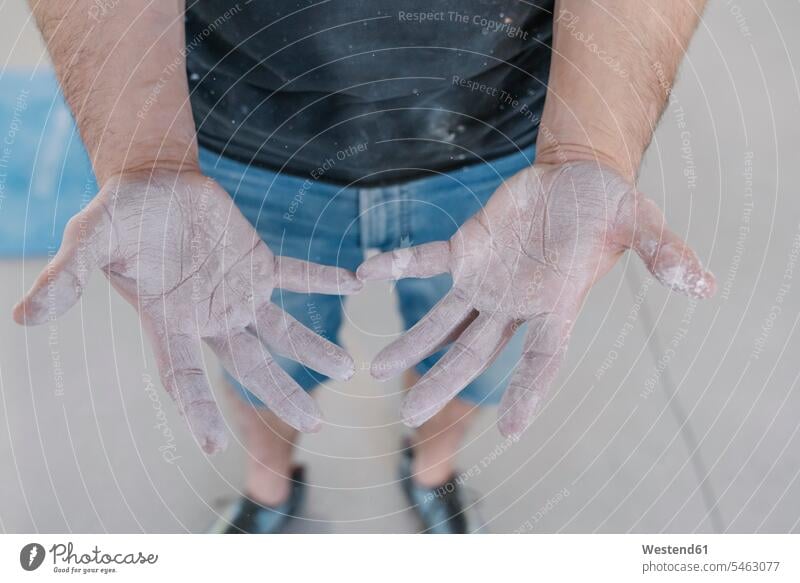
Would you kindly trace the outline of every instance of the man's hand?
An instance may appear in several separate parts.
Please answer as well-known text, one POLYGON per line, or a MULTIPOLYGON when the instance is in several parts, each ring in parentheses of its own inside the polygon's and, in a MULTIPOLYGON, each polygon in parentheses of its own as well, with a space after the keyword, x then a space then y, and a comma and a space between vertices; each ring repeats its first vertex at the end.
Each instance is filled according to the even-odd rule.
POLYGON ((225 425, 208 385, 201 349, 202 341, 209 343, 228 371, 285 421, 302 432, 319 429, 321 415, 314 401, 273 360, 266 347, 334 378, 346 379, 353 375, 353 361, 341 348, 316 335, 269 301, 275 286, 289 291, 346 294, 358 291, 362 284, 349 271, 273 255, 219 184, 195 171, 160 170, 131 172, 110 178, 90 205, 69 222, 60 250, 14 311, 15 320, 22 324, 40 324, 65 312, 80 298, 92 269, 101 268, 117 291, 135 307, 154 350, 163 384, 184 414, 205 452, 212 453, 224 448, 226 441, 225 425))
POLYGON ((660 209, 614 171, 593 162, 576 162, 555 166, 534 166, 515 175, 494 193, 486 208, 465 223, 448 242, 436 242, 377 255, 359 266, 358 277, 364 281, 433 276, 447 271, 453 275, 453 289, 414 327, 382 351, 372 364, 372 375, 382 380, 412 366, 452 342, 453 346, 409 392, 402 407, 406 424, 417 427, 441 410, 444 405, 489 366, 522 323, 529 323, 523 354, 503 398, 499 413, 499 427, 504 436, 517 435, 525 429, 559 369, 574 320, 590 287, 615 264, 625 249, 634 248, 657 280, 674 290, 702 299, 711 296, 716 288, 713 276, 704 270, 696 256, 677 235, 666 229, 660 209))
POLYGON ((61 314, 77 301, 93 268, 103 269, 113 285, 137 310, 154 349, 163 383, 182 409, 205 451, 214 452, 225 446, 224 424, 205 378, 201 349, 202 340, 212 347, 229 371, 294 428, 311 432, 320 426, 320 414, 313 400, 275 363, 266 349, 288 356, 334 378, 348 378, 353 372, 353 362, 341 349, 308 330, 269 301, 274 287, 303 292, 352 293, 362 286, 350 272, 274 256, 234 205, 227 193, 197 170, 197 144, 186 75, 185 0, 160 0, 156 2, 116 2, 98 19, 91 18, 95 0, 31 0, 31 5, 102 188, 90 205, 69 223, 60 251, 14 312, 19 323, 37 324, 61 314))

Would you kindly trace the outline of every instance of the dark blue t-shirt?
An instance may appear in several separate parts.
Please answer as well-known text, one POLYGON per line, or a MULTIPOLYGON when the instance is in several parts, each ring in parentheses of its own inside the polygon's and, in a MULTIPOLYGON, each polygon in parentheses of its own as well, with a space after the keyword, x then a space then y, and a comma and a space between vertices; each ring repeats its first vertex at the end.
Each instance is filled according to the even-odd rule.
POLYGON ((483 0, 448 0, 442 1, 392 0, 189 0, 187 7, 187 64, 192 102, 200 145, 238 160, 297 175, 347 184, 357 180, 364 186, 399 182, 508 154, 535 142, 546 90, 552 32, 553 1, 483 0))

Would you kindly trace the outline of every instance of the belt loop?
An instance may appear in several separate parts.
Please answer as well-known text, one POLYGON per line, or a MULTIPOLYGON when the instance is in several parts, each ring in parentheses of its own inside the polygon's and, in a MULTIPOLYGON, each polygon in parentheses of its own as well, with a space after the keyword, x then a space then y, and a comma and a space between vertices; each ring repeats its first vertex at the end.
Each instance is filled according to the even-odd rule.
POLYGON ((360 243, 363 255, 365 255, 369 248, 369 221, 367 217, 368 201, 368 196, 365 189, 361 188, 357 188, 358 198, 358 222, 360 239, 360 243))
POLYGON ((362 248, 365 252, 370 249, 383 247, 387 238, 387 207, 383 188, 360 188, 358 192, 359 196, 359 214, 360 230, 362 234, 361 241, 362 248))
POLYGON ((404 185, 397 185, 398 193, 399 215, 398 220, 399 224, 398 229, 398 240, 396 244, 400 247, 408 247, 415 244, 412 237, 411 212, 414 201, 410 199, 409 194, 414 190, 408 188, 404 185))

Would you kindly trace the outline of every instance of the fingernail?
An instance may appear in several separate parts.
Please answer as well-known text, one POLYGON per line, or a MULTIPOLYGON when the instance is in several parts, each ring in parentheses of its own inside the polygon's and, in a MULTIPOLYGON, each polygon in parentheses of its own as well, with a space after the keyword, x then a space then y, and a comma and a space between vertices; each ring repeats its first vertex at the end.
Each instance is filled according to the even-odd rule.
POLYGON ((32 325, 38 323, 38 310, 30 303, 26 304, 23 302, 19 302, 14 306, 12 313, 13 318, 19 325, 32 325))
POLYGON ((227 445, 227 441, 222 435, 221 438, 206 437, 203 442, 201 446, 204 452, 209 455, 213 455, 222 452, 226 449, 227 445))
POLYGON ((704 272, 694 283, 693 285, 690 284, 689 290, 692 295, 700 299, 706 299, 711 297, 715 294, 716 288, 716 282, 714 276, 708 272, 704 272))
POLYGON ((434 408, 430 406, 413 405, 409 402, 407 397, 401 405, 401 415, 403 419, 403 423, 407 426, 412 428, 416 428, 420 426, 440 411, 443 406, 434 408))
POLYGON ((498 424, 498 429, 502 436, 506 438, 517 438, 527 429, 527 425, 520 427, 519 423, 512 421, 508 421, 504 423, 502 420, 498 424))
POLYGON ((370 375, 375 379, 379 381, 385 381, 390 376, 390 372, 384 364, 378 361, 374 361, 370 366, 370 375))
POLYGON ((356 277, 351 279, 347 279, 342 282, 339 287, 340 291, 348 293, 360 291, 363 287, 363 282, 356 277))
POLYGON ((706 271, 704 278, 706 285, 707 292, 704 298, 709 298, 715 295, 716 291, 716 279, 712 273, 706 271))
POLYGON ((355 364, 352 358, 348 357, 346 363, 343 367, 343 372, 341 372, 339 376, 341 380, 345 381, 349 380, 354 376, 355 372, 355 364))
POLYGON ((362 263, 359 267, 356 272, 356 277, 362 282, 375 280, 376 279, 381 279, 380 271, 378 267, 368 260, 366 262, 362 263))
POLYGON ((413 418, 403 418, 403 421, 404 425, 410 428, 414 428, 415 429, 421 426, 424 421, 421 421, 417 419, 413 418))
POLYGON ((310 425, 309 425, 302 431, 305 433, 318 433, 322 428, 322 418, 313 418, 310 425))

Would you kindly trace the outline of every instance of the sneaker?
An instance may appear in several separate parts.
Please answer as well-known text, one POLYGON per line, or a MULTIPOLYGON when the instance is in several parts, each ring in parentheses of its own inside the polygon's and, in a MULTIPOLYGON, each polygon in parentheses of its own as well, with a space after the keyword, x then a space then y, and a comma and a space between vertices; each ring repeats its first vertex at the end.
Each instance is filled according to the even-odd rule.
POLYGON ((431 488, 421 486, 415 483, 412 474, 413 450, 410 445, 406 442, 400 466, 399 476, 403 490, 409 502, 414 509, 423 526, 422 533, 437 534, 462 534, 479 531, 475 524, 476 520, 469 516, 464 509, 464 494, 454 475, 442 485, 431 488))
POLYGON ((293 482, 289 497, 285 502, 275 507, 264 506, 245 496, 241 497, 232 503, 221 513, 219 518, 208 532, 215 534, 276 534, 286 532, 286 528, 299 509, 305 494, 304 472, 302 467, 298 467, 293 470, 291 478, 293 482))

